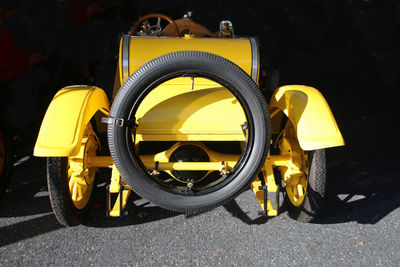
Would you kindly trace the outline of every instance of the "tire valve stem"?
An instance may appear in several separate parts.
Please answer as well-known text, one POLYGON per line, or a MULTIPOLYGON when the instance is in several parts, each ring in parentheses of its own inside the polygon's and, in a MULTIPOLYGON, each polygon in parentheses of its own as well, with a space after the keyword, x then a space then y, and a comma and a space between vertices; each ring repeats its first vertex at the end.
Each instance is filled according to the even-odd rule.
POLYGON ((191 90, 195 89, 194 88, 194 77, 191 77, 191 90))
POLYGON ((154 170, 150 171, 149 170, 149 175, 153 176, 157 176, 161 173, 158 171, 159 162, 157 161, 155 162, 155 166, 154 170))
POLYGON ((192 179, 188 179, 187 182, 187 186, 186 195, 194 195, 194 193, 192 189, 194 185, 194 180, 192 179))
POLYGON ((247 122, 243 122, 245 123, 241 124, 241 128, 245 137, 247 136, 248 124, 247 122))
POLYGON ((152 171, 148 173, 152 176, 157 176, 161 173, 159 171, 155 170, 152 171))

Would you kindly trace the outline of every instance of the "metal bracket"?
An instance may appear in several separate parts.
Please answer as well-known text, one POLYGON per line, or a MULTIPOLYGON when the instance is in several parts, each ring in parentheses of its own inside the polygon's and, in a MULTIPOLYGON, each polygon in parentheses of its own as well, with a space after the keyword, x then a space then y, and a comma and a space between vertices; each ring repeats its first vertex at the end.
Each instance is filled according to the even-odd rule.
POLYGON ((107 209, 106 213, 107 217, 111 216, 112 217, 120 217, 124 215, 127 215, 127 211, 123 211, 126 207, 129 196, 131 192, 131 188, 123 181, 121 180, 121 176, 115 165, 113 165, 112 170, 112 175, 110 185, 107 185, 106 190, 106 205, 107 209))
POLYGON ((125 126, 129 127, 133 127, 136 129, 137 125, 138 126, 135 121, 135 118, 130 120, 128 120, 121 118, 103 117, 101 120, 101 122, 107 124, 111 124, 115 125, 119 127, 125 127, 125 126))
POLYGON ((259 174, 259 179, 262 185, 257 188, 261 191, 262 190, 264 194, 263 193, 264 197, 263 198, 264 206, 263 210, 259 212, 259 215, 266 216, 268 215, 267 207, 268 199, 267 195, 268 191, 268 188, 265 182, 265 179, 263 174, 261 170, 259 174))
POLYGON ((159 169, 158 171, 159 165, 159 161, 157 161, 155 162, 155 166, 154 170, 150 171, 148 171, 148 174, 152 176, 156 176, 160 174, 159 169))
POLYGON ((128 211, 124 209, 124 203, 126 206, 126 201, 128 197, 131 189, 128 187, 121 185, 120 186, 119 193, 115 194, 110 192, 110 187, 108 184, 106 187, 106 203, 107 207, 106 212, 106 217, 111 217, 109 216, 116 217, 128 216, 128 211), (126 193, 128 196, 124 196, 124 191, 127 190, 129 191, 126 193), (111 198, 111 194, 117 197, 114 199, 111 198), (116 207, 117 202, 120 202, 119 203, 118 207, 116 207))
POLYGON ((246 136, 247 138, 248 123, 247 122, 243 122, 245 123, 241 124, 241 128, 243 132, 245 138, 246 136))
POLYGON ((192 179, 188 179, 187 181, 186 196, 190 195, 193 196, 194 194, 193 189, 192 191, 194 184, 194 180, 192 179))
POLYGON ((268 198, 268 187, 266 185, 262 185, 261 187, 260 185, 258 189, 263 191, 264 195, 264 209, 261 211, 259 211, 259 215, 265 216, 265 218, 268 214, 267 208, 268 198))
POLYGON ((267 162, 264 167, 266 167, 259 174, 257 178, 253 182, 251 185, 251 189, 256 196, 259 203, 263 210, 258 214, 265 216, 269 216, 269 217, 278 215, 279 203, 279 187, 276 183, 274 177, 272 166, 267 162))

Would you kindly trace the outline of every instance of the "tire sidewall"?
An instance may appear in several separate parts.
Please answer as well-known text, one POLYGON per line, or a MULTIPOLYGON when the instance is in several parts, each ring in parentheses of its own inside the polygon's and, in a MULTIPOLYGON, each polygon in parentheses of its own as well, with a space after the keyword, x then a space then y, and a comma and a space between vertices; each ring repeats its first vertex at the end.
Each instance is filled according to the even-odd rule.
POLYGON ((302 204, 297 207, 292 204, 288 198, 285 200, 289 205, 288 209, 290 217, 298 221, 303 222, 310 222, 317 217, 325 201, 326 185, 326 158, 324 149, 318 149, 320 150, 310 151, 309 154, 309 171, 308 182, 307 186, 306 195, 302 204))
POLYGON ((69 181, 67 173, 68 163, 68 158, 64 157, 47 158, 47 179, 49 196, 53 211, 58 221, 65 226, 75 226, 84 223, 90 210, 95 193, 95 183, 93 186, 91 195, 86 206, 82 209, 77 209, 73 203, 70 194, 68 183, 69 181))

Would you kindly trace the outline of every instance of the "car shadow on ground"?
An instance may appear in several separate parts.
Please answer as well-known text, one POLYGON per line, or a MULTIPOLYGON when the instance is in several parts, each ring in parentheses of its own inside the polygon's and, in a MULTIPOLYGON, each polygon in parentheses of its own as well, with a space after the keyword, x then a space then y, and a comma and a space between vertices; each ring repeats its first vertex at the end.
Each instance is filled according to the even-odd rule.
POLYGON ((35 218, 22 221, 9 225, 0 227, 0 247, 15 243, 23 240, 37 236, 60 229, 62 226, 58 222, 52 212, 44 215, 39 216, 35 216, 35 218))
POLYGON ((107 217, 106 198, 106 191, 105 186, 99 186, 96 195, 96 199, 95 203, 86 225, 90 227, 97 227, 101 228, 114 227, 143 224, 161 220, 181 215, 180 213, 175 212, 160 208, 141 198, 132 191, 127 203, 125 211, 126 214, 120 217, 107 217))
MULTIPOLYGON (((335 166, 341 170, 335 175, 328 176, 331 181, 328 185, 327 199, 324 208, 319 216, 311 223, 322 224, 336 224, 350 222, 356 222, 360 224, 375 224, 384 218, 394 210, 400 207, 400 193, 398 190, 400 186, 397 176, 388 170, 386 165, 375 166, 369 170, 360 170, 354 165, 350 164, 350 166, 343 168, 335 166)), ((267 223, 269 217, 261 216, 252 220, 234 199, 223 207, 234 217, 238 218, 244 223, 250 225, 267 223)), ((278 216, 286 213, 285 205, 281 203, 278 216)))
MULTIPOLYGON (((314 223, 321 224, 331 224, 344 223, 353 221, 362 224, 376 224, 400 206, 400 185, 395 168, 398 157, 394 156, 382 157, 382 155, 389 155, 389 150, 399 147, 395 139, 385 139, 371 146, 366 146, 362 141, 348 140, 348 146, 328 150, 328 176, 329 180, 326 206, 322 214, 314 223)), ((32 158, 26 162, 14 168, 14 173, 10 189, 0 203, 0 219, 5 218, 0 227, 0 247, 29 238, 63 228, 53 215, 46 187, 45 159, 37 158, 32 158)), ((105 202, 107 173, 99 175, 102 183, 98 186, 92 212, 86 225, 87 227, 103 228, 145 224, 177 216, 185 217, 181 214, 160 208, 144 200, 132 193, 127 206, 128 215, 120 218, 107 218, 105 202)), ((254 219, 250 218, 243 210, 239 203, 234 200, 224 205, 227 212, 232 216, 249 225, 255 225, 268 223, 268 217, 260 216, 254 219)), ((283 206, 280 210, 280 215, 286 212, 283 206)), ((367 123, 366 127, 376 127, 367 123)), ((197 215, 187 215, 186 217, 191 217, 197 215)))
MULTIPOLYGON (((400 207, 400 182, 396 168, 400 158, 396 151, 399 151, 399 143, 395 137, 390 135, 390 117, 397 112, 392 110, 369 118, 364 118, 359 121, 351 123, 351 127, 358 133, 351 133, 351 137, 346 138, 346 146, 327 149, 327 176, 328 180, 325 205, 319 217, 312 222, 319 224, 337 224, 351 222, 356 222, 360 224, 375 224, 400 207)), ((269 220, 263 216, 252 220, 235 200, 223 206, 232 215, 248 225, 265 223, 269 220)), ((280 216, 287 212, 281 196, 281 206, 279 212, 280 216)))
MULTIPOLYGON (((400 207, 400 183, 395 167, 399 159, 394 156, 389 154, 391 153, 381 146, 377 150, 367 153, 359 152, 359 156, 342 162, 336 166, 332 166, 328 169, 329 177, 327 204, 322 215, 316 222, 324 224, 343 223, 353 221, 363 224, 376 224, 394 210, 400 207)), ((347 149, 343 149, 346 154, 350 154, 347 149)))

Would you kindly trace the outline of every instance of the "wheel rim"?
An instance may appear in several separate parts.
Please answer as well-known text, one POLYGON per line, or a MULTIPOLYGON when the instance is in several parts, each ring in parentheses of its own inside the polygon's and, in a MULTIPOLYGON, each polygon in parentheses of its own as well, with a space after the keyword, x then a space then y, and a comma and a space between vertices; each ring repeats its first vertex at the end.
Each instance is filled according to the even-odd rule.
POLYGON ((290 155, 290 160, 287 167, 280 167, 280 171, 284 182, 288 198, 293 205, 298 207, 302 204, 305 198, 307 191, 309 170, 308 157, 308 153, 302 150, 299 144, 297 139, 295 130, 292 124, 289 121, 283 131, 282 137, 279 143, 280 154, 285 156, 290 155))
POLYGON ((1 131, 0 132, 0 177, 2 176, 4 168, 5 162, 6 153, 5 152, 5 144, 3 135, 1 131))
POLYGON ((68 157, 68 181, 70 196, 72 201, 74 205, 77 209, 81 209, 85 208, 89 201, 93 188, 96 168, 89 168, 87 163, 90 156, 95 156, 98 145, 97 140, 90 126, 82 141, 81 147, 78 155, 74 157, 68 157))

